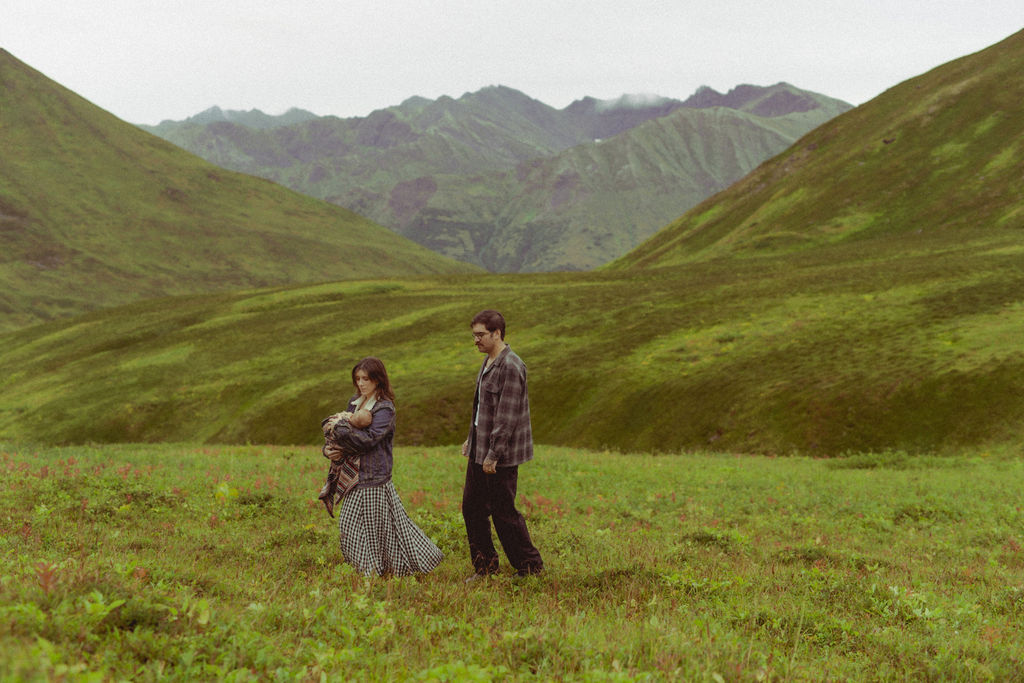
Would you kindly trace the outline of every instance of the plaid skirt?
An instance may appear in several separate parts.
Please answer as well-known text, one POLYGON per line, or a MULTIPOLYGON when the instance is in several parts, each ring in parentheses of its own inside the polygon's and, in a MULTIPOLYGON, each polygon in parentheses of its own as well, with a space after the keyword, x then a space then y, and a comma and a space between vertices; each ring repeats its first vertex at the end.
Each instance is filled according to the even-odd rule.
POLYGON ((405 576, 432 571, 443 560, 443 553, 415 524, 408 516, 391 481, 379 486, 354 488, 344 497, 339 515, 340 548, 345 560, 356 567, 364 576, 381 575, 405 576))

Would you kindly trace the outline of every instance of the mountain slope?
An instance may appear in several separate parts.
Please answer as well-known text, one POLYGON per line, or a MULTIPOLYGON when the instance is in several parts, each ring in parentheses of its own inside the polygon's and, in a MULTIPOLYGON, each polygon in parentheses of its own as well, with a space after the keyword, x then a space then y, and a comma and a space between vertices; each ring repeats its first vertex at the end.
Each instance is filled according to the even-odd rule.
POLYGON ((768 119, 727 108, 700 109, 678 108, 669 115, 650 120, 610 139, 579 145, 552 156, 523 163, 510 173, 475 178, 470 189, 463 178, 436 178, 437 191, 424 202, 413 222, 401 228, 401 232, 418 242, 455 258, 474 261, 495 272, 521 272, 591 269, 637 246, 671 219, 754 169, 760 162, 788 148, 802 132, 833 115, 823 109, 768 119))
POLYGON ((973 244, 980 249, 1020 249, 1024 235, 1024 119, 1019 112, 1024 95, 1024 32, 1020 32, 989 48, 942 66, 892 88, 870 102, 823 125, 725 191, 701 204, 617 263, 613 267, 656 266, 710 258, 788 253, 834 246, 858 254, 965 248, 973 244))
POLYGON ((214 163, 271 179, 302 192, 347 207, 442 253, 498 271, 587 269, 621 255, 710 193, 723 188, 812 128, 849 108, 847 104, 782 83, 770 87, 742 86, 723 95, 706 88, 685 102, 655 97, 626 97, 609 102, 585 98, 559 111, 505 86, 491 87, 453 99, 445 96, 435 101, 416 98, 361 119, 329 118, 262 131, 228 122, 165 124, 150 130, 214 163), (692 123, 676 126, 676 137, 640 130, 662 118, 680 117, 692 123), (614 156, 589 147, 636 134, 640 140, 616 144, 631 151, 614 156), (694 148, 723 145, 713 154, 694 154, 694 148), (579 166, 580 157, 603 158, 602 163, 579 166), (712 108, 735 115, 702 115, 699 110, 712 108), (749 129, 742 136, 734 133, 737 126, 749 129), (715 182, 694 181, 695 177, 716 178, 715 182))
POLYGON ((438 256, 349 211, 298 194, 262 180, 222 170, 116 118, 46 78, 6 52, 0 50, 0 143, 4 149, 0 172, 0 329, 147 297, 349 277, 466 271, 467 266, 438 256))

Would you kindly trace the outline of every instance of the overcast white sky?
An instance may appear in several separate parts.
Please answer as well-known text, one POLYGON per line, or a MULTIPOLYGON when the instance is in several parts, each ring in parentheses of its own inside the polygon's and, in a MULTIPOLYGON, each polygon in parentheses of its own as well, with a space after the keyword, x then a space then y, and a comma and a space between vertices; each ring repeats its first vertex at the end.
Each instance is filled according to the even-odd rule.
POLYGON ((651 93, 683 99, 703 84, 724 92, 741 83, 768 85, 782 81, 859 105, 900 82, 958 57, 983 49, 1024 28, 1024 0, 606 0, 86 0, 1 0, 0 5, 0 46, 37 70, 125 120, 138 124, 185 118, 212 106, 280 114, 294 105, 321 115, 362 116, 415 95, 456 97, 488 85, 506 84, 559 109, 586 95, 607 99, 626 93, 651 93))

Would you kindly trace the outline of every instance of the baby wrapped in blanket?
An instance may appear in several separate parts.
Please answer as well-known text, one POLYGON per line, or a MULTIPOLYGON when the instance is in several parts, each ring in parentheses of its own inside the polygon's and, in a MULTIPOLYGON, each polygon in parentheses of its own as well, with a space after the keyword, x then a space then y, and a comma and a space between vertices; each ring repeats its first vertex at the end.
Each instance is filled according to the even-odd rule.
POLYGON ((359 482, 359 455, 346 451, 338 442, 338 438, 350 430, 364 428, 372 424, 372 415, 369 410, 362 408, 353 412, 346 411, 334 414, 324 419, 321 424, 324 441, 321 453, 331 461, 326 481, 320 492, 318 497, 323 503, 328 513, 332 518, 335 505, 359 482))

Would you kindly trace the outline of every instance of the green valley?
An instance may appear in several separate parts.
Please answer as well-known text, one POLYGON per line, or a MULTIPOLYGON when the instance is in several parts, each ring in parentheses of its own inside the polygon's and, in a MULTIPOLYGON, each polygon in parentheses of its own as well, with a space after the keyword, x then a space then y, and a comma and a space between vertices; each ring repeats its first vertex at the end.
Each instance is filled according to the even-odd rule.
POLYGON ((445 444, 461 442, 478 359, 467 330, 470 316, 486 306, 504 310, 509 320, 509 341, 530 367, 536 439, 542 443, 656 452, 695 448, 775 454, 825 454, 893 448, 922 453, 990 449, 1019 450, 1024 413, 1024 280, 1020 204, 1021 122, 1008 114, 1020 94, 1009 74, 1023 64, 1023 32, 986 50, 935 69, 828 123, 742 182, 698 207, 631 254, 597 272, 506 275, 475 274, 377 278, 153 300, 7 333, 0 348, 0 438, 22 442, 185 441, 247 443, 314 443, 319 420, 348 397, 348 369, 364 354, 385 358, 399 394, 403 444, 445 444), (985 175, 985 192, 973 198, 980 175, 985 175))
POLYGON ((318 421, 345 401, 351 390, 349 369, 364 354, 384 357, 399 395, 402 442, 430 444, 461 442, 479 358, 468 334, 468 321, 477 310, 493 306, 505 311, 509 321, 509 341, 530 366, 535 438, 544 443, 664 451, 696 447, 770 453, 809 452, 831 455, 845 450, 897 447, 915 451, 1017 445, 1024 418, 1024 356, 1018 343, 1024 333, 1020 254, 996 250, 992 253, 918 256, 849 263, 802 255, 619 273, 514 276, 454 276, 413 280, 361 281, 153 301, 7 334, 0 358, 0 373, 6 378, 0 402, 0 438, 35 441, 173 441, 310 443, 319 438, 318 421))
POLYGON ((363 118, 296 120, 303 112, 286 113, 274 127, 260 112, 225 112, 214 109, 185 121, 142 127, 223 167, 257 175, 356 211, 440 253, 502 273, 589 269, 621 256, 701 200, 738 179, 818 125, 851 108, 847 103, 781 83, 768 87, 740 86, 723 95, 705 86, 685 101, 657 98, 581 99, 559 111, 509 87, 492 87, 457 98, 415 98, 363 118))

